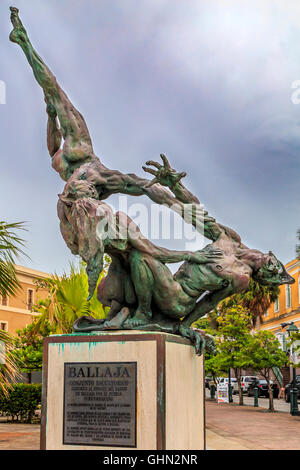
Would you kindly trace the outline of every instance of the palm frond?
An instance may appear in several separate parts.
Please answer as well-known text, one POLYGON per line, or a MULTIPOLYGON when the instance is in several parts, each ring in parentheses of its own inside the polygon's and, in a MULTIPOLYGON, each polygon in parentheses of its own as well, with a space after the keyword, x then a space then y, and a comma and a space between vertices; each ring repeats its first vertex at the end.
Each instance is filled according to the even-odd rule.
MULTIPOLYGON (((97 289, 92 298, 88 301, 88 278, 83 264, 80 264, 79 268, 74 267, 74 265, 70 265, 70 273, 59 276, 55 274, 51 278, 38 280, 37 284, 38 288, 47 288, 49 293, 48 298, 34 306, 34 310, 40 313, 40 317, 36 321, 37 328, 48 320, 54 333, 72 333, 72 326, 76 319, 84 315, 89 315, 95 318, 105 318, 109 309, 103 307, 97 298, 97 289)), ((99 277, 98 284, 106 273, 104 270, 99 277)))
POLYGON ((15 357, 14 352, 15 338, 7 332, 0 330, 0 341, 4 346, 5 353, 4 354, 4 360, 0 365, 0 390, 5 396, 8 392, 8 390, 14 382, 21 377, 21 373, 20 369, 22 365, 20 360, 15 357))
POLYGON ((0 220, 0 295, 4 296, 7 295, 14 295, 20 286, 19 282, 17 278, 14 265, 17 258, 21 255, 27 256, 23 250, 26 242, 16 234, 16 230, 26 230, 23 222, 9 223, 0 220))

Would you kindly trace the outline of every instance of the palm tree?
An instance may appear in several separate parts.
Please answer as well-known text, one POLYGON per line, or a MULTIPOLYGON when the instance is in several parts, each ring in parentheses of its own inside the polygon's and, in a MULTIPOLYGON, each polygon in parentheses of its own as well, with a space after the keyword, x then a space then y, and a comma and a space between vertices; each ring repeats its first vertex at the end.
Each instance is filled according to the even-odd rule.
POLYGON ((14 265, 16 258, 21 254, 25 255, 22 249, 25 241, 15 234, 15 230, 24 229, 22 222, 8 224, 4 221, 0 221, 0 295, 5 296, 10 295, 14 295, 19 287, 19 283, 16 274, 14 265))
MULTIPOLYGON (((15 230, 24 229, 22 222, 8 224, 4 221, 0 221, 0 295, 5 296, 15 294, 20 285, 17 277, 14 264, 16 259, 20 254, 24 254, 22 248, 25 242, 15 232, 15 230)), ((14 356, 13 352, 14 346, 14 338, 6 332, 0 330, 0 392, 6 394, 11 383, 20 376, 20 363, 14 356)))
MULTIPOLYGON (((97 298, 96 291, 91 299, 88 301, 88 279, 84 265, 80 265, 79 269, 74 268, 71 264, 70 275, 65 274, 61 277, 54 275, 50 278, 38 280, 37 287, 47 288, 49 293, 47 298, 34 305, 33 310, 41 314, 36 323, 36 328, 40 328, 45 322, 49 322, 53 333, 67 334, 72 332, 72 326, 76 319, 84 315, 89 315, 95 318, 105 318, 109 308, 104 308, 97 298)), ((106 274, 106 269, 105 267, 98 280, 98 284, 106 274)))
POLYGON ((259 329, 263 316, 266 311, 270 306, 277 298, 279 294, 280 290, 277 286, 272 287, 259 285, 259 283, 251 279, 248 291, 243 293, 235 294, 227 299, 226 299, 220 303, 219 307, 221 310, 224 308, 233 306, 237 304, 240 304, 252 314, 252 324, 253 328, 259 329))
POLYGON ((7 395, 8 390, 11 385, 16 379, 21 377, 20 367, 22 365, 20 360, 16 358, 14 352, 15 342, 15 338, 8 333, 4 331, 0 330, 0 393, 7 395))

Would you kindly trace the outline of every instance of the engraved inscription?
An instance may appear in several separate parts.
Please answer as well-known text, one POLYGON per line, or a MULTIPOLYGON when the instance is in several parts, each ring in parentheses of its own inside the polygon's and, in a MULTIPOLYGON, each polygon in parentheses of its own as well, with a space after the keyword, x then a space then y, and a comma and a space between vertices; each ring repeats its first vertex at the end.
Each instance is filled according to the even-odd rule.
POLYGON ((128 362, 124 363, 65 363, 64 374, 64 412, 63 443, 73 445, 111 446, 124 447, 136 447, 136 404, 137 386, 136 381, 137 367, 136 362, 128 362))

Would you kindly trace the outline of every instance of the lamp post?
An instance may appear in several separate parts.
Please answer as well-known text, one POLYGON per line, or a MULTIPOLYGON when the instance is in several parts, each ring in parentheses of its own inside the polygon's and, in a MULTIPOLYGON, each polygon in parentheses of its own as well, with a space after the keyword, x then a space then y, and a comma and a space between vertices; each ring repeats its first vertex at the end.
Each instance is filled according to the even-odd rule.
POLYGON ((258 407, 259 406, 258 403, 258 388, 257 381, 255 382, 254 391, 254 407, 258 407))
MULTIPOLYGON (((296 384, 296 369, 293 363, 292 371, 293 369, 293 382, 292 389, 290 392, 290 414, 293 416, 299 416, 300 414, 298 407, 298 390, 296 384)), ((293 323, 295 322, 290 322, 288 323, 284 323, 283 322, 282 327, 289 325, 286 331, 287 331, 289 337, 290 339, 293 333, 297 333, 299 330, 295 324, 293 323)), ((291 352, 290 357, 291 355, 292 362, 294 362, 294 357, 292 345, 291 346, 291 352)))

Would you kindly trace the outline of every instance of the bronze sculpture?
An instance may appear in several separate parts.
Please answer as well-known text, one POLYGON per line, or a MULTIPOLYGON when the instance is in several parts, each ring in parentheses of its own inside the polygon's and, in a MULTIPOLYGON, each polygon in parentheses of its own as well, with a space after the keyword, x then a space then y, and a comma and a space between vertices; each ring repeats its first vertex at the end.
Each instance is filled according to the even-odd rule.
POLYGON ((58 210, 62 235, 72 253, 79 254, 86 263, 89 280, 90 296, 94 292, 99 275, 103 267, 103 254, 108 253, 112 259, 107 277, 99 284, 98 299, 110 307, 109 317, 104 321, 95 320, 89 317, 83 317, 75 322, 74 331, 90 331, 105 329, 139 329, 171 332, 191 339, 195 343, 197 353, 202 353, 204 341, 202 334, 190 327, 194 322, 215 307, 223 299, 235 293, 247 290, 251 277, 264 285, 276 285, 295 282, 272 253, 264 254, 243 245, 238 234, 231 229, 220 224, 206 212, 199 210, 200 202, 180 181, 186 175, 172 169, 166 157, 162 155, 163 165, 149 160, 143 170, 155 176, 152 181, 106 168, 95 155, 87 126, 82 116, 71 103, 51 72, 32 46, 18 14, 18 9, 11 7, 11 20, 14 27, 9 39, 21 46, 33 71, 35 78, 43 90, 48 113, 47 142, 53 167, 67 183, 63 192, 59 197, 58 210), (155 245, 145 238, 130 218, 122 213, 113 214, 111 208, 102 201, 114 193, 122 193, 135 196, 146 195, 155 203, 167 205, 203 233, 212 243, 200 251, 194 252, 168 250, 155 245), (165 263, 184 261, 174 276, 165 263), (110 236, 102 228, 109 226, 110 236), (118 236, 121 230, 123 237, 118 236))

